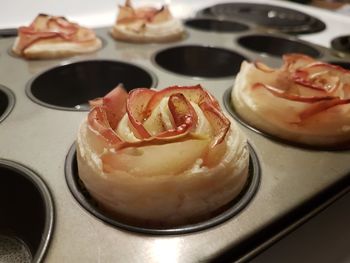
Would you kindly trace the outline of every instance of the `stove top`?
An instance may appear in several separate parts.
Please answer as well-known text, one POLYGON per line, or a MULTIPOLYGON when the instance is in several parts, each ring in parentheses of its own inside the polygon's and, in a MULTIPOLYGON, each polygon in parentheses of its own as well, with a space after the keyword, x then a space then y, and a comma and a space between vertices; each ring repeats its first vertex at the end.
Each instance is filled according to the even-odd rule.
POLYGON ((312 16, 302 12, 284 7, 266 4, 248 3, 223 3, 208 7, 199 12, 199 15, 206 15, 228 19, 237 19, 249 23, 277 30, 277 31, 289 34, 305 34, 319 32, 325 30, 326 26, 322 21, 312 16))

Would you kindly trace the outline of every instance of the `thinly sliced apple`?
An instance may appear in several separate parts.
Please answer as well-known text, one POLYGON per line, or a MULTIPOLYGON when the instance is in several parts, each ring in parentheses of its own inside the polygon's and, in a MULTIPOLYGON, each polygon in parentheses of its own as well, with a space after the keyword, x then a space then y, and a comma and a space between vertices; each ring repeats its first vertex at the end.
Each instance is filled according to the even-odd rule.
POLYGON ((171 19, 172 17, 172 16, 167 5, 165 5, 156 13, 154 15, 151 21, 153 23, 158 23, 167 21, 171 19))
POLYGON ((136 14, 136 19, 145 20, 149 22, 151 22, 153 18, 160 10, 157 9, 152 7, 142 7, 140 8, 134 9, 136 14))
MULTIPOLYGON (((165 107, 162 105, 160 105, 160 106, 154 109, 151 114, 143 124, 146 130, 153 136, 155 136, 160 133, 166 130, 165 124, 164 122, 164 118, 168 118, 171 117, 171 113, 167 114, 167 116, 163 116, 163 111, 162 107, 165 107)), ((168 106, 166 105, 165 105, 166 108, 168 106)))
POLYGON ((208 151, 206 155, 203 159, 203 165, 209 168, 217 166, 222 160, 223 157, 227 151, 227 144, 223 142, 224 143, 221 143, 214 146, 216 147, 211 147, 208 151))
POLYGON ((119 24, 131 22, 134 20, 135 20, 136 16, 135 10, 132 8, 131 3, 127 1, 124 6, 119 5, 119 12, 117 20, 117 24, 119 24))
POLYGON ((172 94, 169 98, 168 102, 168 106, 173 118, 175 125, 178 126, 185 124, 186 125, 192 126, 196 123, 198 118, 196 113, 194 109, 191 104, 182 93, 175 93, 177 94, 172 94))
POLYGON ((19 50, 18 53, 22 52, 31 45, 37 41, 41 39, 45 39, 55 37, 59 35, 59 33, 53 32, 38 32, 29 27, 20 27, 18 31, 19 37, 19 41, 17 49, 19 50))
POLYGON ((257 61, 255 62, 254 63, 255 68, 256 68, 266 73, 271 73, 276 71, 277 70, 269 67, 265 64, 259 61, 257 61))
POLYGON ((77 29, 79 27, 78 24, 70 22, 64 17, 60 16, 62 17, 54 17, 54 18, 61 28, 69 29, 74 30, 72 29, 77 29))
POLYGON ((314 59, 306 55, 294 53, 290 53, 290 54, 283 55, 283 61, 284 63, 282 67, 282 70, 285 70, 291 73, 292 72, 293 72, 297 69, 303 66, 305 66, 315 61, 314 59))
POLYGON ((70 39, 72 35, 76 33, 77 29, 77 27, 75 26, 66 26, 68 25, 63 26, 62 23, 59 22, 59 18, 55 17, 50 17, 47 23, 47 27, 46 30, 48 31, 60 33, 62 37, 66 39, 70 39))
POLYGON ((87 28, 81 27, 80 26, 74 35, 73 34, 72 41, 79 42, 83 42, 90 41, 96 38, 96 35, 94 31, 87 28))
POLYGON ((147 106, 146 112, 150 112, 160 103, 161 99, 165 97, 169 97, 173 94, 179 93, 183 94, 186 98, 188 100, 197 104, 202 103, 200 102, 206 101, 211 102, 215 107, 219 109, 220 108, 219 104, 215 98, 201 87, 201 85, 198 85, 194 86, 172 86, 164 89, 158 92, 152 97, 147 106))
POLYGON ((347 71, 338 66, 328 64, 319 62, 321 63, 312 63, 314 64, 299 69, 294 72, 292 76, 293 81, 297 83, 314 89, 323 90, 329 93, 331 93, 337 89, 340 85, 343 76, 347 71))
POLYGON ((206 153, 209 141, 207 140, 185 140, 187 141, 170 143, 162 145, 156 145, 134 148, 128 148, 121 150, 116 153, 107 153, 101 156, 103 163, 103 170, 108 173, 118 170, 125 171, 135 176, 151 176, 176 175, 192 167, 194 163, 206 153))
POLYGON ((125 115, 126 111, 126 102, 128 97, 128 93, 127 92, 124 88, 122 84, 119 84, 118 86, 111 91, 105 96, 103 98, 103 104, 106 110, 108 120, 110 125, 113 130, 116 129, 117 125, 124 115, 125 115))
POLYGON ((350 103, 350 99, 344 99, 334 98, 334 99, 326 101, 319 101, 319 102, 312 105, 305 110, 300 113, 299 116, 301 120, 304 120, 333 107, 350 103))
POLYGON ((126 104, 126 110, 131 124, 140 139, 147 138, 151 137, 150 133, 147 131, 143 125, 143 123, 149 113, 146 110, 148 103, 152 97, 156 92, 156 91, 145 88, 137 88, 139 89, 132 90, 129 94, 126 104))
POLYGON ((96 98, 88 101, 90 108, 96 107, 98 106, 102 106, 103 104, 103 98, 96 98))
POLYGON ((48 26, 47 24, 50 17, 49 15, 43 14, 39 14, 30 25, 29 27, 33 30, 36 31, 43 31, 48 28, 46 27, 48 26))
POLYGON ((82 27, 75 23, 71 23, 62 17, 56 17, 40 14, 34 20, 29 27, 20 27, 18 31, 19 37, 19 41, 18 46, 16 49, 16 53, 21 53, 27 48, 37 41, 44 39, 54 38, 77 42, 81 42, 88 41, 95 38, 95 34, 92 30, 82 27))
POLYGON ((97 106, 92 109, 88 115, 88 125, 90 129, 94 131, 105 139, 109 145, 116 145, 121 143, 121 139, 119 137, 113 130, 110 126, 104 106, 97 106))
POLYGON ((204 102, 199 105, 214 131, 214 137, 211 143, 211 147, 214 147, 219 144, 223 141, 230 127, 230 122, 221 111, 216 108, 211 104, 207 102, 204 102))
POLYGON ((175 127, 171 129, 168 129, 154 136, 158 139, 168 139, 172 138, 173 139, 181 137, 190 132, 197 122, 198 118, 196 113, 191 104, 186 98, 183 94, 177 93, 178 94, 173 94, 169 97, 168 102, 168 106, 172 116, 172 118, 175 124, 175 127))
POLYGON ((332 100, 337 97, 331 96, 303 96, 292 94, 289 93, 283 90, 278 89, 269 85, 266 85, 262 83, 255 83, 252 87, 252 89, 260 88, 264 88, 265 89, 275 96, 278 97, 289 100, 297 101, 300 102, 311 103, 320 102, 318 101, 332 100))

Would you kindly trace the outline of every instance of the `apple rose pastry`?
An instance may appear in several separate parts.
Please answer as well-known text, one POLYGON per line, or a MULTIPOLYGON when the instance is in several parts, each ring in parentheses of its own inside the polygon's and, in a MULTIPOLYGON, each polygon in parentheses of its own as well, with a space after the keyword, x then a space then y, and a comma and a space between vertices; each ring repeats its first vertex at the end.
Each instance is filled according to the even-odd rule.
POLYGON ((179 20, 174 18, 170 12, 169 8, 165 5, 160 9, 149 7, 133 8, 131 4, 130 0, 126 0, 125 5, 123 6, 119 6, 119 13, 116 22, 111 31, 112 36, 117 40, 140 43, 159 42, 169 42, 179 40, 183 37, 184 33, 183 25, 179 20))
POLYGON ((289 54, 283 56, 283 65, 278 69, 272 69, 259 62, 253 63, 243 62, 239 73, 236 78, 232 94, 232 101, 239 116, 251 125, 261 130, 281 138, 298 143, 315 146, 340 146, 349 145, 350 139, 350 72, 340 67, 317 61, 310 57, 299 54, 289 54))
POLYGON ((247 180, 249 155, 245 137, 223 114, 217 101, 199 85, 191 87, 171 87, 158 91, 142 88, 133 90, 128 94, 119 86, 103 98, 92 101, 93 107, 80 128, 77 141, 77 155, 79 176, 86 188, 102 209, 118 220, 138 225, 161 227, 176 226, 205 219, 230 202, 239 194, 247 180))
POLYGON ((23 26, 18 28, 18 35, 12 48, 13 52, 18 55, 30 59, 43 59, 58 58, 96 51, 98 49, 103 45, 100 39, 96 37, 95 33, 89 29, 70 22, 64 17, 51 16, 44 14, 39 14, 29 26, 23 26))

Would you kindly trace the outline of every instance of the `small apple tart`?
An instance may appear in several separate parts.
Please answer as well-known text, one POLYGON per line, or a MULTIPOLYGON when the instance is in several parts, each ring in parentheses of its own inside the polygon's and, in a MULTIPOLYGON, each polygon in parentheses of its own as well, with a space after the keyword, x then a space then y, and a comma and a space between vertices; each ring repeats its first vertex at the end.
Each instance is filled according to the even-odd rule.
POLYGON ((131 4, 131 0, 126 0, 125 5, 123 6, 119 6, 119 13, 116 22, 111 30, 111 34, 116 40, 139 43, 151 43, 170 42, 180 40, 184 37, 184 30, 181 21, 173 17, 167 5, 163 6, 159 9, 152 7, 145 6, 147 7, 134 8, 131 4))
POLYGON ((284 65, 277 69, 273 69, 259 62, 253 63, 243 62, 235 81, 231 96, 233 106, 240 117, 250 125, 262 131, 288 141, 309 146, 324 147, 348 147, 350 142, 350 72, 338 66, 317 61, 310 57, 299 54, 288 54, 283 56, 284 65))
POLYGON ((90 29, 81 26, 75 23, 69 22, 65 17, 52 16, 44 14, 39 14, 29 26, 23 26, 18 28, 18 35, 12 47, 12 52, 19 56, 29 59, 46 59, 59 58, 93 52, 101 48, 102 44, 101 40, 97 38, 94 32, 90 29))
POLYGON ((91 101, 92 109, 80 127, 77 140, 77 156, 79 177, 92 197, 96 200, 101 208, 117 220, 140 226, 155 227, 164 227, 177 226, 197 222, 207 218, 234 199, 245 186, 248 176, 249 154, 246 140, 241 132, 222 112, 217 101, 199 85, 188 87, 173 86, 159 91, 143 88, 132 90, 129 94, 119 86, 104 97, 91 101))

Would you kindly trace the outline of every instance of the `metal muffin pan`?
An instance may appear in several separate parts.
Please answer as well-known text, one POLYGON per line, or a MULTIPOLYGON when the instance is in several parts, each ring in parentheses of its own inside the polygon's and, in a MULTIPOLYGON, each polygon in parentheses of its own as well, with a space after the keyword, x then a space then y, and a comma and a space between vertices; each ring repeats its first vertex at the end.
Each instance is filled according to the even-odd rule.
POLYGON ((36 76, 27 84, 26 91, 27 95, 35 102, 44 106, 65 110, 89 110, 88 100, 104 96, 106 94, 120 83, 124 84, 127 91, 139 87, 154 87, 156 84, 156 78, 153 74, 148 72, 140 67, 133 64, 112 60, 101 59, 99 60, 89 60, 79 61, 51 68, 44 72, 42 72, 36 76))
POLYGON ((51 195, 47 187, 40 177, 39 177, 31 170, 17 163, 2 159, 0 159, 0 205, 2 212, 0 219, 0 261, 4 263, 17 262, 27 263, 28 262, 42 262, 44 256, 49 244, 53 229, 54 219, 54 209, 51 195))
POLYGON ((319 32, 325 30, 326 26, 322 21, 311 15, 297 10, 286 7, 275 5, 276 4, 271 5, 267 3, 251 3, 241 1, 243 2, 234 2, 220 3, 204 8, 198 12, 198 16, 206 16, 224 19, 233 19, 242 21, 256 27, 268 28, 268 29, 277 31, 282 33, 295 34, 307 34, 319 32))
POLYGON ((197 231, 204 230, 222 223, 239 213, 251 200, 254 196, 259 186, 260 180, 260 168, 258 160, 254 150, 250 145, 247 146, 250 154, 249 167, 249 175, 247 181, 240 194, 225 206, 214 212, 208 217, 200 221, 193 222, 193 223, 176 227, 166 228, 155 228, 131 224, 114 218, 110 216, 100 208, 87 191, 83 183, 79 178, 75 144, 73 144, 67 156, 65 168, 65 174, 67 182, 71 192, 81 205, 91 213, 103 221, 114 226, 137 233, 157 235, 171 235, 191 233, 197 231))
MULTIPOLYGON (((15 38, 0 39, 1 64, 3 69, 0 73, 0 82, 10 88, 16 96, 16 106, 9 116, 0 124, 1 131, 0 142, 0 157, 22 163, 37 172, 51 189, 56 209, 56 225, 46 257, 46 262, 161 262, 170 259, 180 262, 216 261, 229 260, 244 260, 256 254, 269 244, 295 227, 345 192, 349 186, 350 158, 349 151, 333 151, 313 150, 292 146, 269 139, 238 123, 255 151, 261 168, 261 179, 259 187, 255 195, 245 208, 231 218, 216 225, 199 231, 183 234, 170 235, 166 234, 158 235, 144 234, 107 224, 86 210, 75 198, 69 188, 65 178, 66 157, 72 144, 75 140, 79 125, 88 113, 75 108, 68 110, 45 106, 34 102, 26 94, 33 80, 49 70, 64 67, 76 62, 106 60, 135 65, 155 76, 154 88, 160 89, 173 85, 194 85, 200 83, 218 99, 224 110, 223 95, 227 88, 233 85, 234 77, 190 76, 165 69, 154 60, 157 53, 170 48, 189 46, 199 46, 219 48, 235 52, 250 60, 260 60, 272 66, 281 65, 280 57, 264 52, 256 52, 239 44, 239 39, 249 36, 263 36, 273 39, 279 38, 293 42, 300 43, 318 51, 320 60, 339 62, 346 62, 332 54, 331 50, 302 41, 292 36, 274 34, 251 27, 249 30, 233 33, 220 33, 194 29, 186 26, 188 36, 183 41, 165 44, 133 44, 115 41, 108 35, 109 28, 97 29, 97 33, 107 41, 105 47, 95 53, 67 59, 28 61, 10 56, 7 51, 15 38)), ((241 61, 237 61, 232 67, 237 67, 241 61)), ((189 61, 193 58, 189 52, 189 61)), ((45 84, 48 90, 51 85, 45 84)))
POLYGON ((2 85, 0 85, 0 122, 4 120, 10 113, 12 110, 15 104, 15 97, 12 91, 9 89, 2 85))

